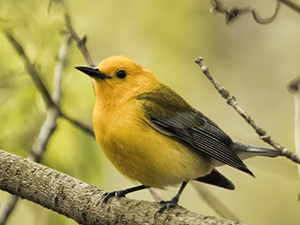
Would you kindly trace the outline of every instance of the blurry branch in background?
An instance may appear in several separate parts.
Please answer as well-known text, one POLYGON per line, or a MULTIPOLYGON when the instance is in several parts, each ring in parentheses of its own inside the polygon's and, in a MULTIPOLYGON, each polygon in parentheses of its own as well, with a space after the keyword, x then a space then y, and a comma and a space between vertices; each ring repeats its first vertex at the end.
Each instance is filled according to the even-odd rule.
POLYGON ((65 16, 66 26, 68 30, 77 44, 78 49, 80 50, 87 62, 90 66, 94 67, 94 65, 85 44, 87 40, 87 36, 85 34, 81 40, 73 28, 70 17, 67 12, 65 12, 65 16))
POLYGON ((211 11, 213 12, 217 12, 225 15, 225 20, 226 24, 233 21, 234 20, 239 16, 251 13, 255 21, 260 24, 266 24, 274 21, 279 12, 281 3, 285 5, 299 13, 300 13, 300 6, 289 0, 277 0, 275 12, 274 13, 271 17, 267 18, 261 18, 255 10, 251 7, 245 7, 243 8, 238 6, 224 7, 221 0, 211 0, 211 4, 212 6, 211 11))
POLYGON ((216 197, 212 194, 210 190, 209 190, 202 184, 201 183, 192 181, 191 184, 193 185, 197 192, 204 201, 209 205, 210 205, 215 212, 222 217, 227 219, 237 221, 241 221, 233 212, 229 210, 227 206, 226 206, 216 197))
MULTIPOLYGON (((295 140, 295 149, 297 154, 300 155, 300 88, 300 76, 297 77, 289 83, 288 88, 289 92, 293 95, 294 99, 295 111, 295 130, 294 134, 295 140)), ((300 165, 298 165, 298 173, 300 177, 300 165)))
POLYGON ((295 3, 289 0, 276 0, 278 1, 289 7, 299 13, 300 13, 300 5, 298 5, 295 3))
POLYGON ((245 120, 256 132, 263 141, 269 144, 278 151, 280 156, 283 156, 298 164, 300 164, 300 159, 299 155, 293 153, 280 145, 273 140, 270 135, 268 135, 266 131, 259 126, 238 104, 234 96, 231 95, 225 87, 221 85, 218 81, 213 78, 210 73, 208 68, 203 64, 203 59, 200 57, 195 60, 195 63, 199 65, 201 68, 203 73, 209 80, 214 86, 215 88, 222 97, 226 100, 228 104, 234 108, 238 114, 242 116, 245 120))
POLYGON ((103 198, 105 192, 97 188, 91 184, 87 184, 74 178, 42 165, 4 151, 0 149, 0 189, 21 197, 45 207, 74 220, 79 224, 99 225, 114 224, 170 224, 174 225, 185 224, 196 224, 200 225, 211 224, 241 225, 244 223, 198 214, 178 206, 158 215, 154 216, 160 206, 160 203, 141 201, 125 198, 112 198, 103 208, 100 204, 103 198))
MULTIPOLYGON (((42 81, 41 81, 37 72, 34 65, 30 62, 22 47, 10 33, 6 32, 6 35, 19 54, 24 60, 27 70, 27 71, 31 76, 44 99, 47 104, 47 115, 45 120, 29 154, 28 159, 33 161, 39 163, 44 153, 49 140, 51 136, 55 130, 57 126, 57 120, 60 114, 60 109, 59 109, 61 97, 61 83, 63 71, 64 70, 67 58, 68 50, 71 40, 71 36, 67 34, 62 34, 61 44, 55 69, 53 84, 53 88, 52 97, 50 95, 42 81)), ((4 225, 13 211, 17 203, 19 198, 16 196, 9 196, 6 202, 2 204, 0 214, 0 225, 4 225)))
POLYGON ((52 107, 48 108, 47 113, 46 119, 35 142, 34 142, 32 150, 30 152, 29 159, 35 162, 39 163, 48 143, 51 136, 55 130, 57 126, 57 120, 60 114, 60 109, 59 111, 61 96, 61 84, 62 76, 65 66, 67 58, 68 50, 71 41, 71 37, 67 34, 63 34, 61 41, 61 45, 55 69, 53 84, 52 100, 56 105, 58 107, 52 107))
POLYGON ((89 65, 90 66, 94 67, 94 63, 93 63, 90 55, 88 50, 86 46, 87 37, 85 34, 81 39, 79 36, 76 32, 72 25, 71 20, 71 18, 69 14, 66 6, 63 0, 50 0, 49 3, 48 11, 50 11, 50 10, 52 3, 60 3, 63 8, 64 12, 65 25, 70 34, 76 43, 78 48, 82 54, 89 65))
POLYGON ((0 225, 5 225, 11 214, 15 208, 16 205, 19 199, 19 197, 15 195, 10 195, 7 199, 2 205, 1 203, 0 214, 0 225))
POLYGON ((52 107, 57 108, 58 111, 59 109, 60 116, 61 116, 74 125, 91 135, 94 136, 94 132, 93 132, 92 128, 91 128, 84 124, 71 118, 63 113, 60 109, 58 105, 54 102, 45 85, 42 81, 40 77, 41 77, 36 69, 35 64, 30 61, 22 46, 19 41, 15 38, 13 34, 7 30, 5 30, 4 33, 8 40, 12 46, 16 51, 20 57, 24 62, 24 65, 27 72, 31 77, 35 85, 41 94, 47 108, 51 108, 52 107))
POLYGON ((38 90, 41 94, 44 101, 46 105, 46 107, 54 107, 55 105, 47 89, 44 84, 41 80, 38 72, 36 69, 35 64, 31 62, 29 58, 25 52, 24 49, 11 32, 5 29, 4 33, 7 39, 23 61, 25 68, 26 71, 30 76, 38 90))

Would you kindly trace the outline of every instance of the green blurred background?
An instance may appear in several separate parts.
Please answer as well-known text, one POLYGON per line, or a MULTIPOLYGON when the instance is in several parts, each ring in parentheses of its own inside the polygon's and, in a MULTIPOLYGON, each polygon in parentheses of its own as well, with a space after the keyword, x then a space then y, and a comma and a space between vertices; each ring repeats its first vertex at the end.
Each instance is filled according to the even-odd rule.
MULTIPOLYGON (((171 1, 167 0, 96 0, 76 1, 64 0, 75 29, 80 36, 87 35, 88 39, 87 45, 94 63, 98 63, 109 56, 122 54, 130 57, 150 70, 194 106, 213 120, 234 139, 245 143, 267 147, 247 124, 223 100, 202 73, 193 60, 199 56, 204 57, 204 62, 218 81, 225 85, 237 99, 240 105, 244 109, 278 142, 293 151, 294 147, 294 108, 292 95, 288 93, 285 85, 300 73, 300 15, 283 5, 276 20, 269 25, 259 25, 253 21, 251 15, 244 16, 226 27, 223 15, 210 13, 210 1, 192 0, 171 1)), ((236 170, 225 166, 219 169, 236 184, 236 191, 229 191, 209 186, 210 191, 245 223, 256 224, 300 224, 300 204, 297 200, 300 185, 296 165, 284 158, 259 158, 246 160, 246 164, 257 175, 255 179, 236 170)), ((24 68, 23 63, 0 31, 0 121, 0 149, 26 157, 46 116, 45 106, 39 93, 24 68)), ((61 31, 65 30, 63 14, 63 10, 60 4, 53 4, 48 12, 49 1, 23 0, 0 0, 0 30, 8 29, 15 34, 36 66, 47 86, 51 91, 55 64, 60 44, 61 31)), ((116 190, 132 186, 130 182, 123 178, 106 159, 93 138, 63 119, 59 119, 57 129, 51 138, 41 163, 85 182, 92 183, 105 190, 116 190)), ((74 66, 87 64, 75 45, 72 41, 63 81, 62 109, 66 114, 91 126, 91 117, 95 99, 90 78, 75 70, 74 66)), ((7 225, 24 224, 76 224, 73 221, 25 200, 21 200, 7 225)), ((192 211, 208 215, 217 215, 197 194, 192 185, 188 185, 181 198, 179 204, 192 211)), ((255 1, 241 1, 240 6, 252 5, 258 10, 260 15, 266 17, 271 16, 275 8, 275 0, 255 1)), ((141 191, 127 197, 154 201, 148 191, 141 191)), ((169 199, 178 191, 174 187, 160 193, 164 199, 169 199)), ((8 194, 0 191, 0 203, 5 202, 8 194)), ((224 1, 225 4, 231 5, 239 1, 224 1)))

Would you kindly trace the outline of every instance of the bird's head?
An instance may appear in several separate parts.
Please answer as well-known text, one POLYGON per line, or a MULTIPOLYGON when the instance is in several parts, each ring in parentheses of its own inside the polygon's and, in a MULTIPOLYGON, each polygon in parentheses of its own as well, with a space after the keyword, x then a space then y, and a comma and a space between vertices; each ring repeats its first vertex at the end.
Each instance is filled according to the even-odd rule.
POLYGON ((125 100, 137 96, 137 95, 146 91, 150 91, 156 87, 160 83, 158 79, 148 70, 128 57, 122 56, 112 56, 102 61, 97 67, 79 66, 75 68, 88 75, 94 80, 94 85, 96 94, 96 98, 106 98, 106 100, 112 100, 123 99, 125 100))

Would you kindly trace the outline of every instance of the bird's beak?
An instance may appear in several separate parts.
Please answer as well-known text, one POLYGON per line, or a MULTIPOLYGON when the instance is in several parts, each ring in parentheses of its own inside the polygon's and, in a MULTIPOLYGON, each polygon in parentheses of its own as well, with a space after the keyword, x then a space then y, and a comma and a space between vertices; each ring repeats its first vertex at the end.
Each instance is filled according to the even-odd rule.
POLYGON ((76 66, 75 68, 80 71, 88 75, 93 78, 99 78, 103 80, 108 78, 112 78, 111 77, 106 75, 98 70, 99 69, 95 67, 81 66, 76 66))

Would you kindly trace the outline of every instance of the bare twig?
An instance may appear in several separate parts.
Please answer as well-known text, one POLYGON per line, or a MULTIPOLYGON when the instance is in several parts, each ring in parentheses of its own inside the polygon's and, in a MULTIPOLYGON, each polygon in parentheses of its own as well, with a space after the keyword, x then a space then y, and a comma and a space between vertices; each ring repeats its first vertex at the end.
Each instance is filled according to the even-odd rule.
POLYGON ((40 78, 36 69, 35 65, 31 62, 29 58, 25 52, 22 46, 12 34, 12 33, 5 29, 4 33, 7 38, 18 54, 23 61, 27 72, 31 77, 35 85, 41 94, 45 103, 47 107, 51 107, 56 105, 55 104, 52 99, 46 87, 40 78))
POLYGON ((271 17, 267 18, 261 18, 255 10, 251 7, 246 7, 242 8, 238 6, 232 6, 227 8, 223 6, 219 0, 211 0, 212 9, 211 10, 215 12, 218 12, 225 15, 225 19, 226 23, 227 24, 237 18, 237 17, 242 15, 251 13, 255 21, 260 24, 266 24, 271 22, 275 20, 276 16, 277 16, 280 9, 280 2, 284 2, 282 1, 277 1, 276 6, 275 12, 274 13, 271 17))
POLYGON ((68 121, 77 127, 84 131, 88 134, 93 137, 95 137, 94 134, 94 133, 93 129, 89 126, 76 120, 71 118, 68 116, 66 116, 62 111, 60 115, 60 116, 68 121))
POLYGON ((65 5, 63 0, 58 1, 60 2, 64 10, 64 12, 65 24, 67 29, 77 44, 78 49, 79 49, 87 62, 90 66, 94 66, 89 51, 88 52, 86 45, 87 37, 85 34, 81 39, 79 36, 75 31, 71 22, 71 18, 68 12, 66 5, 65 5))
POLYGON ((71 18, 69 14, 65 2, 64 4, 64 0, 50 0, 49 2, 48 11, 49 13, 52 3, 60 3, 64 11, 65 25, 70 34, 74 40, 77 44, 78 49, 79 49, 87 62, 90 66, 94 66, 89 52, 86 46, 87 37, 85 34, 81 39, 74 29, 72 24, 71 22, 71 18))
POLYGON ((278 151, 280 156, 283 156, 289 159, 294 162, 300 164, 300 157, 296 154, 293 153, 287 149, 280 145, 272 139, 270 135, 268 135, 266 131, 262 128, 243 110, 238 104, 234 96, 231 95, 225 87, 221 85, 218 81, 213 78, 210 73, 208 68, 203 64, 203 59, 200 57, 195 60, 195 61, 201 68, 204 74, 210 81, 214 86, 221 96, 226 100, 228 104, 234 108, 238 114, 242 116, 245 120, 256 132, 263 141, 269 144, 278 151))
POLYGON ((94 66, 89 52, 86 46, 87 37, 85 34, 81 39, 73 27, 70 16, 65 3, 64 4, 64 0, 50 0, 49 3, 48 8, 48 12, 49 12, 52 5, 52 3, 59 3, 62 7, 64 11, 64 13, 65 25, 67 29, 76 43, 78 48, 84 57, 87 62, 90 66, 94 66))
POLYGON ((85 34, 81 40, 75 31, 71 23, 71 20, 69 15, 66 11, 65 16, 65 18, 66 26, 68 30, 77 44, 78 49, 79 49, 90 66, 94 66, 94 65, 91 58, 89 53, 86 47, 87 36, 85 34))

